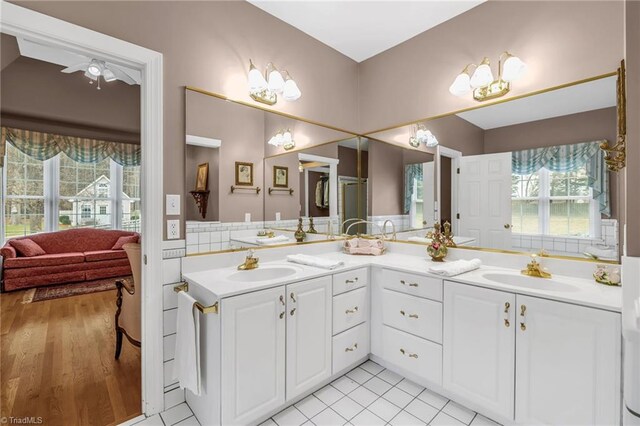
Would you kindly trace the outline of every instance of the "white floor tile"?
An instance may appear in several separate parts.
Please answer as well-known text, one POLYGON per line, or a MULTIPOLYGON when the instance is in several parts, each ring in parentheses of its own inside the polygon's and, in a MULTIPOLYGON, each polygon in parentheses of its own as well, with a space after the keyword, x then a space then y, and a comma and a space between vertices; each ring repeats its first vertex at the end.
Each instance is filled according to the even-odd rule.
POLYGON ((340 415, 330 408, 326 409, 311 419, 313 423, 317 426, 341 426, 343 425, 348 421, 343 418, 340 415))
POLYGON ((432 426, 464 426, 464 424, 458 420, 448 415, 441 411, 433 420, 430 424, 432 426))
POLYGON ((442 409, 446 405, 449 400, 447 398, 440 395, 427 389, 425 389, 422 393, 418 395, 418 399, 419 399, 438 409, 442 409))
POLYGON ((378 377, 387 382, 393 385, 395 385, 400 382, 403 378, 403 377, 387 369, 378 374, 378 377))
POLYGON ((402 409, 383 398, 378 399, 369 406, 368 409, 369 410, 379 417, 388 422, 398 414, 402 409))
POLYGON ((425 388, 407 379, 404 379, 395 386, 410 394, 411 395, 416 396, 420 394, 425 388))
POLYGON ((294 406, 290 406, 290 407, 273 416, 273 420, 280 426, 299 426, 306 422, 307 418, 298 410, 294 406))
POLYGON ((365 408, 359 404, 352 399, 347 396, 341 399, 330 407, 347 420, 350 420, 354 417, 365 408))
POLYGON ((473 426, 499 426, 499 424, 479 414, 477 414, 470 424, 473 426))
POLYGON ((304 414, 308 419, 313 417, 322 411, 327 407, 323 402, 313 395, 310 395, 301 401, 295 404, 295 407, 304 414))
POLYGON ((314 425, 311 420, 306 421, 305 424, 304 422, 302 426, 314 426, 314 425))
POLYGON ((349 394, 350 399, 351 398, 361 405, 366 407, 376 400, 379 396, 365 388, 361 386, 349 394))
POLYGON ((348 377, 360 384, 364 383, 373 377, 373 375, 359 367, 346 374, 348 375, 346 376, 348 377))
POLYGON ((272 418, 268 419, 259 425, 260 426, 277 426, 277 423, 274 422, 272 418))
POLYGON ((370 360, 359 366, 361 368, 374 375, 376 375, 384 370, 384 368, 378 364, 370 360))
POLYGON ((382 395, 390 389, 391 389, 392 385, 376 377, 374 377, 362 385, 378 395, 382 395))
POLYGON ((200 424, 197 420, 195 416, 192 416, 176 424, 176 426, 200 426, 200 424))
POLYGON ((150 417, 149 417, 142 421, 138 423, 136 423, 136 426, 164 426, 164 424, 159 414, 157 414, 150 417))
POLYGON ((323 388, 315 393, 315 396, 327 405, 331 405, 340 399, 344 396, 341 392, 334 388, 330 385, 328 385, 323 388))
POLYGON ((414 397, 403 391, 398 388, 394 387, 384 394, 382 397, 387 400, 401 408, 407 407, 405 406, 414 399, 414 397))
POLYGON ((364 410, 349 422, 355 426, 376 426, 381 425, 379 426, 385 425, 386 422, 368 410, 364 410))
POLYGON ((428 423, 435 417, 438 412, 438 410, 431 406, 425 403, 418 399, 414 399, 405 409, 405 410, 416 417, 423 422, 428 423))
POLYGON ((427 424, 418 419, 414 416, 403 410, 395 417, 389 422, 393 426, 423 426, 427 424))
POLYGON ((165 425, 167 426, 171 426, 189 417, 193 416, 192 411, 186 403, 182 403, 165 411, 160 414, 165 425))
POLYGON ((347 394, 356 389, 359 385, 358 383, 346 376, 342 376, 342 377, 331 383, 331 385, 343 393, 347 394))
POLYGON ((475 415, 475 412, 466 408, 461 405, 456 403, 453 401, 449 401, 445 407, 441 410, 445 413, 468 425, 473 419, 475 415))

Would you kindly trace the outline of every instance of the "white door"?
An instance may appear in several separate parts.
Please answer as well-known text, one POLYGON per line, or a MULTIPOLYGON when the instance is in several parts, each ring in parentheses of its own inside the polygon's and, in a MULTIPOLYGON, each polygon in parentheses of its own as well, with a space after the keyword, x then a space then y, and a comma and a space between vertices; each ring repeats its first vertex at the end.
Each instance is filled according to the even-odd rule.
POLYGON ((476 240, 473 245, 489 248, 507 249, 511 248, 511 184, 512 176, 511 153, 505 153, 470 156, 464 156, 460 158, 459 196, 459 235, 465 237, 472 237, 476 240))
POLYGON ((591 425, 620 425, 620 378, 621 344, 620 314, 558 302, 518 295, 516 345, 517 372, 516 387, 516 422, 523 424, 591 425))
POLYGON ((221 392, 223 425, 234 425, 249 424, 285 403, 285 309, 284 288, 280 287, 272 289, 254 292, 221 300, 221 318, 222 372, 221 392))
POLYGON ((443 381, 443 387, 491 412, 513 420, 514 412, 515 331, 515 294, 486 289, 446 281, 444 287, 443 381))
POLYGON ((316 279, 297 283, 286 286, 287 310, 287 343, 286 347, 287 359, 286 368, 287 400, 292 399, 331 376, 332 365, 331 358, 332 316, 332 277, 324 277, 316 279))

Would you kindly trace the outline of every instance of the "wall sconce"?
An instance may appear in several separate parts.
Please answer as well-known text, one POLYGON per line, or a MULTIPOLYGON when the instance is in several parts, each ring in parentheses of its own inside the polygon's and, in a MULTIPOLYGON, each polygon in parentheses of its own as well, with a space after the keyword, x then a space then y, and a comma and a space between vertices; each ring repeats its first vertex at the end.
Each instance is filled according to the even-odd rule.
POLYGON ((292 135, 291 131, 288 129, 284 130, 281 130, 274 136, 269 139, 268 144, 278 147, 282 146, 286 150, 292 150, 295 146, 295 142, 292 135))
POLYGON ((257 69, 250 59, 250 64, 248 76, 249 94, 253 100, 270 105, 274 105, 277 101, 278 94, 281 94, 284 99, 288 101, 295 101, 301 97, 301 92, 296 83, 291 77, 287 71, 280 72, 272 62, 268 64, 264 75, 257 69))
POLYGON ((498 67, 498 78, 494 79, 489 60, 486 56, 479 65, 472 64, 468 64, 456 78, 449 88, 450 93, 456 96, 464 96, 472 90, 475 101, 484 101, 503 96, 510 91, 510 83, 516 80, 522 76, 526 70, 526 64, 519 58, 505 51, 499 58, 498 67), (471 75, 471 67, 475 67, 474 71, 471 75))
POLYGON ((422 142, 428 147, 434 147, 438 145, 438 141, 431 131, 426 128, 423 124, 418 124, 412 128, 412 135, 409 140, 409 144, 413 147, 418 148, 422 142))

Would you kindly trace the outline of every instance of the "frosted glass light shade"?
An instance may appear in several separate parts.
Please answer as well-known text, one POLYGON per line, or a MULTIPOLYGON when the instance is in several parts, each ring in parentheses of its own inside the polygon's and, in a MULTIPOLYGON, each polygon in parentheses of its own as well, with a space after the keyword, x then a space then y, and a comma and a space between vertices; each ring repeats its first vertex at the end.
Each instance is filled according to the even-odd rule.
POLYGON ((268 78, 268 89, 277 93, 282 93, 284 88, 285 82, 280 72, 274 69, 269 73, 268 78))
POLYGON ((103 77, 106 82, 110 82, 115 80, 117 79, 115 75, 111 70, 107 69, 105 69, 102 74, 103 77))
POLYGON ((527 67, 525 63, 519 58, 515 56, 509 56, 505 61, 503 65, 502 76, 502 80, 509 82, 514 81, 521 77, 525 72, 527 67))
POLYGON ((257 69, 251 64, 248 76, 248 83, 250 91, 254 92, 258 92, 267 89, 268 85, 267 82, 261 72, 257 69))
POLYGON ((493 75, 490 67, 488 62, 483 61, 483 63, 477 67, 470 79, 470 86, 473 88, 483 87, 488 85, 494 81, 493 75))
POLYGON ((426 139, 425 143, 427 147, 433 147, 437 146, 439 142, 438 141, 436 137, 428 130, 426 130, 426 139))
POLYGON ((301 97, 301 92, 298 87, 296 83, 293 79, 289 79, 285 81, 283 92, 283 98, 288 101, 295 101, 301 97))
POLYGON ((450 93, 456 96, 463 96, 471 91, 470 81, 470 77, 468 73, 464 72, 459 74, 449 88, 450 93))

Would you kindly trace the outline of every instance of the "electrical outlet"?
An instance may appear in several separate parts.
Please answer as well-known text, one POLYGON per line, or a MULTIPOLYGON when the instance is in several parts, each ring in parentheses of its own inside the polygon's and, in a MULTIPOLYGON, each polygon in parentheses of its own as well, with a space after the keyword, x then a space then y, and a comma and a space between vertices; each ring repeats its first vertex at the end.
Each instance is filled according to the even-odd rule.
POLYGON ((181 220, 178 219, 174 220, 167 220, 167 239, 170 240, 180 239, 180 221, 181 220))
POLYGON ((180 215, 180 195, 172 194, 166 194, 166 215, 180 215))
POLYGON ((251 222, 251 213, 245 213, 245 222, 251 222))
POLYGON ((275 215, 275 219, 276 221, 280 221, 281 219, 281 212, 276 212, 275 215))

